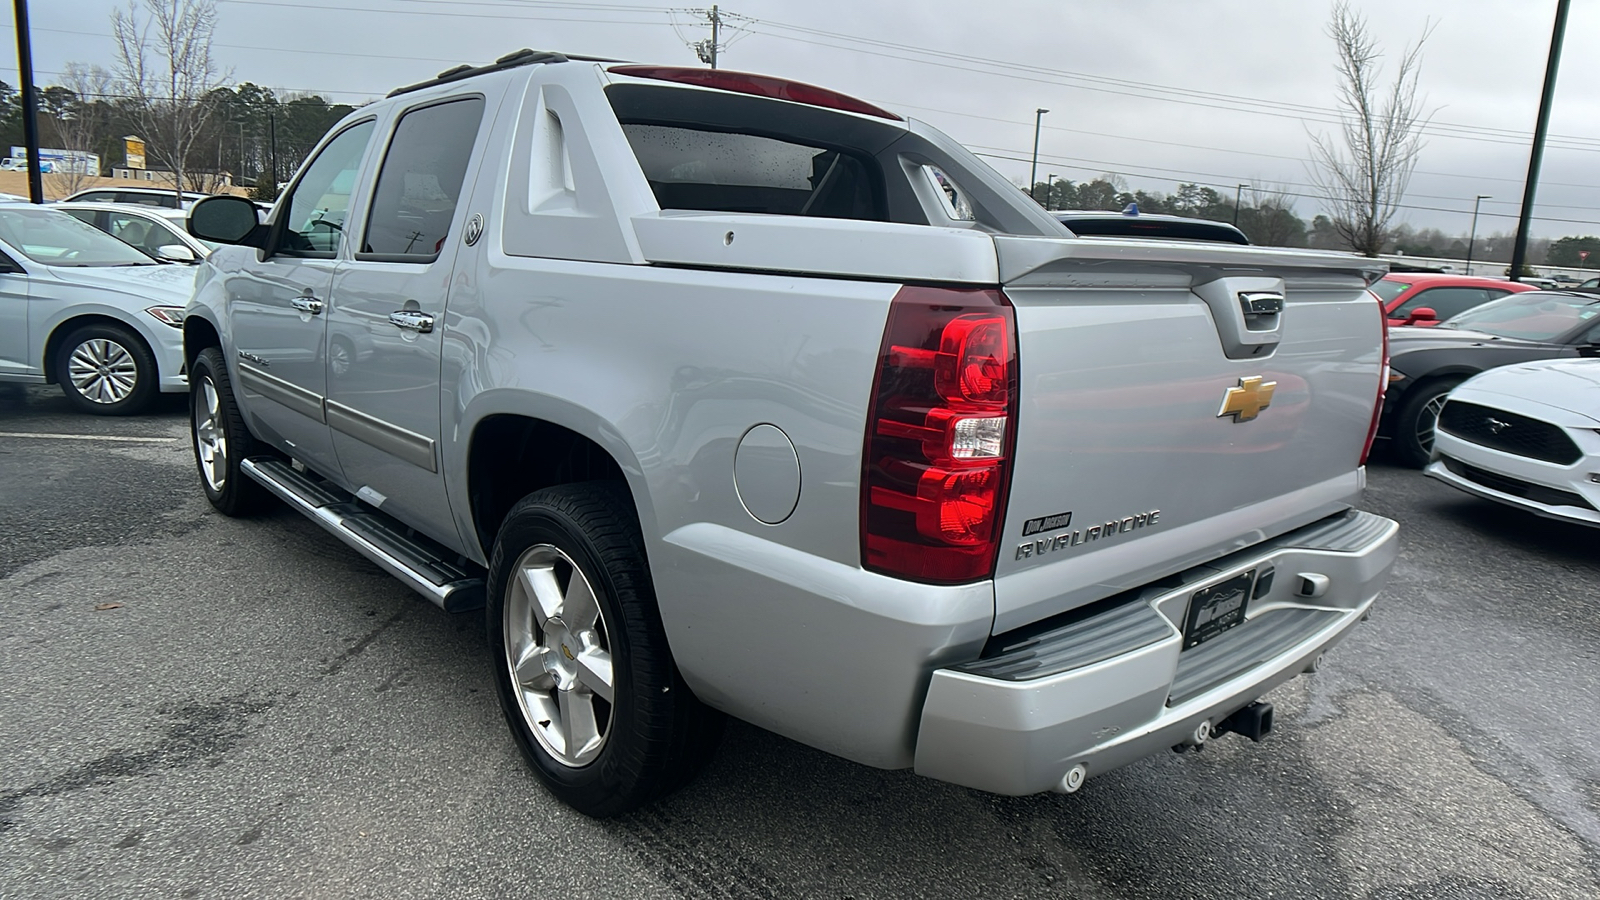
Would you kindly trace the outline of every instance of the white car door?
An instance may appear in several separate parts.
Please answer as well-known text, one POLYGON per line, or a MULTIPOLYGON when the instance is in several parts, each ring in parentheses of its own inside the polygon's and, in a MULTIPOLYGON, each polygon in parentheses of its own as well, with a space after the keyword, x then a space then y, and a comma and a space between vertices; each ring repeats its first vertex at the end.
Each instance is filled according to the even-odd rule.
POLYGON ((30 350, 29 311, 29 276, 9 253, 0 252, 0 376, 27 375, 43 375, 30 350))

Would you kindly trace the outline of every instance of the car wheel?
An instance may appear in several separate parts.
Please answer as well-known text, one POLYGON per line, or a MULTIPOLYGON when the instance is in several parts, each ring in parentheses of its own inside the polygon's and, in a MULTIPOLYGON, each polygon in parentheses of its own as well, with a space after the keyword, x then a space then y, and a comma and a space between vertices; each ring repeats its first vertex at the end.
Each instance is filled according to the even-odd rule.
POLYGON ((54 359, 55 377, 71 405, 80 411, 100 415, 134 415, 146 409, 157 392, 157 366, 154 356, 139 336, 126 327, 113 324, 92 324, 73 330, 60 344, 54 359))
POLYGON ((608 817, 634 809, 687 782, 708 758, 721 729, 721 716, 701 704, 687 688, 672 659, 658 611, 635 514, 625 487, 609 481, 550 487, 527 496, 509 512, 497 538, 490 563, 486 621, 495 680, 504 713, 521 751, 539 778, 556 797, 589 817, 608 817))
POLYGON ((197 465, 205 495, 214 508, 231 517, 245 515, 259 508, 270 495, 263 486, 243 474, 239 467, 242 459, 266 450, 249 433, 238 411, 231 393, 231 383, 220 349, 212 347, 201 351, 189 370, 191 431, 197 465))
POLYGON ((1413 468, 1424 468, 1430 460, 1434 441, 1434 428, 1447 396, 1464 379, 1449 379, 1423 384, 1411 390, 1394 421, 1394 450, 1399 461, 1413 468))

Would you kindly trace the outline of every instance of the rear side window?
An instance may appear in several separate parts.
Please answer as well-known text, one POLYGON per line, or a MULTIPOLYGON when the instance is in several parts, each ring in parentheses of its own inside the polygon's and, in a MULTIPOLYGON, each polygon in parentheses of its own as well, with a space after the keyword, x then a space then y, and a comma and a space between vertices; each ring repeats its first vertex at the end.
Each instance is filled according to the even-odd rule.
POLYGON ((448 236, 464 183, 465 175, 486 105, 480 96, 415 109, 404 114, 399 121, 380 170, 361 248, 361 256, 400 258, 406 261, 429 261, 436 258, 448 236))
POLYGON ((70 202, 105 202, 115 200, 115 193, 108 191, 94 191, 75 196, 70 202))
POLYGON ((1381 279, 1371 285, 1369 289, 1378 296, 1386 304, 1392 301, 1411 287, 1409 283, 1381 279))
POLYGON ((882 190, 872 165, 854 155, 836 150, 746 133, 718 132, 663 125, 623 124, 623 128, 661 209, 775 214, 884 221, 888 218, 882 190))

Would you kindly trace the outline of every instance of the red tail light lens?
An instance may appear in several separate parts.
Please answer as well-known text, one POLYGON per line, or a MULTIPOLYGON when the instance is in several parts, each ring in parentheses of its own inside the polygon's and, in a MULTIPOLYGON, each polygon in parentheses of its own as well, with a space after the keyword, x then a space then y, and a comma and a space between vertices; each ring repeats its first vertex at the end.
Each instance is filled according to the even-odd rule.
POLYGON ((906 286, 892 302, 874 385, 865 445, 862 502, 863 562, 868 569, 928 583, 961 583, 993 576, 1003 518, 1014 434, 1018 376, 1013 308, 999 291, 906 286))
POLYGON ((1390 374, 1390 349, 1388 333, 1388 316, 1383 303, 1379 298, 1378 309, 1382 347, 1382 362, 1376 398, 1367 436, 1360 459, 1360 466, 1366 464, 1378 430, 1388 381, 1390 374))

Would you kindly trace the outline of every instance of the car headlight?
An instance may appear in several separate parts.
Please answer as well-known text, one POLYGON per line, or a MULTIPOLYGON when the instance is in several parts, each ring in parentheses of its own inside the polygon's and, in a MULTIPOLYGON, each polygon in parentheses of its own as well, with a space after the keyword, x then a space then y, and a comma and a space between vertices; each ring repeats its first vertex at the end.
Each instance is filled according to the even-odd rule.
POLYGON ((184 308, 177 306, 156 306, 145 309, 145 312, 166 325, 176 328, 181 328, 183 323, 184 308))

